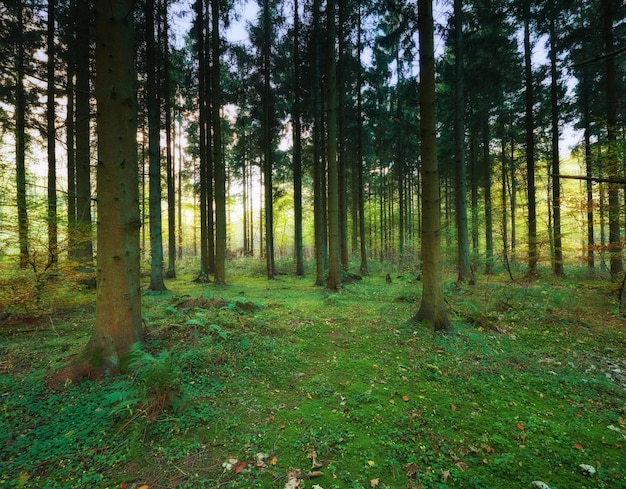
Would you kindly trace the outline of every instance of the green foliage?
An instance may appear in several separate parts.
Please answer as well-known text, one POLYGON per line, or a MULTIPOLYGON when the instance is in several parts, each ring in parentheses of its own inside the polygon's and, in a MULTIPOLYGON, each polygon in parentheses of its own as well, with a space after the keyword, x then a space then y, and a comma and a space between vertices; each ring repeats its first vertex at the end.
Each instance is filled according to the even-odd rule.
MULTIPOLYGON (((232 277, 231 287, 201 289, 184 278, 167 285, 177 295, 144 297, 144 312, 149 322, 147 348, 135 347, 127 359, 129 375, 96 384, 67 385, 60 393, 43 389, 40 369, 59 356, 61 338, 51 333, 7 337, 2 358, 13 367, 1 375, 0 485, 17 488, 21 482, 34 487, 118 487, 121 482, 154 488, 183 487, 283 488, 290 467, 311 471, 313 452, 322 475, 305 483, 326 488, 370 488, 375 480, 380 488, 426 487, 477 488, 529 487, 532 480, 542 480, 552 487, 620 488, 626 484, 623 450, 626 419, 625 337, 620 318, 614 315, 612 287, 601 282, 509 283, 499 276, 472 287, 446 286, 446 298, 455 321, 456 335, 439 335, 424 327, 406 325, 418 305, 410 299, 419 294, 420 285, 397 275, 389 286, 382 276, 370 276, 331 295, 312 287, 310 282, 288 277, 273 281, 241 275, 232 277), (597 474, 588 478, 578 469, 581 463, 596 466, 597 474), (489 328, 471 318, 484 318, 496 327, 489 328), (31 354, 32 361, 19 363, 16 357, 31 354)), ((91 327, 87 319, 78 330, 59 325, 57 331, 77 349, 91 327)))

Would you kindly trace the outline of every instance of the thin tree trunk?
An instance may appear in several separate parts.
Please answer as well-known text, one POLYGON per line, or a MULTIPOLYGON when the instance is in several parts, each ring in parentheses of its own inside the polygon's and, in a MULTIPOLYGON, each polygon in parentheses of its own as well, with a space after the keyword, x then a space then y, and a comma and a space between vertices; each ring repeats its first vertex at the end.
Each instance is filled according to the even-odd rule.
POLYGON ((24 18, 23 5, 19 0, 17 8, 18 22, 17 65, 16 107, 16 125, 15 129, 16 151, 16 179, 18 226, 20 256, 19 267, 25 269, 29 264, 29 229, 26 190, 26 165, 25 161, 26 151, 26 96, 24 83, 26 75, 25 71, 24 18))
POLYGON ((90 102, 91 98, 90 81, 91 77, 90 66, 90 25, 91 13, 88 1, 77 1, 76 6, 76 93, 76 193, 77 213, 77 221, 79 236, 79 241, 77 245, 77 258, 81 264, 89 264, 93 262, 92 227, 91 198, 90 132, 91 112, 90 102))
POLYGON ((455 174, 455 202, 457 237, 457 254, 458 282, 462 283, 466 282, 473 283, 474 279, 470 262, 467 204, 467 180, 465 158, 465 128, 464 124, 465 106, 463 27, 463 0, 454 0, 455 53, 455 83, 454 120, 454 152, 455 174))
MULTIPOLYGON (((75 114, 74 108, 75 92, 74 80, 75 68, 75 49, 74 30, 73 25, 70 25, 67 53, 66 98, 67 102, 66 109, 66 143, 67 165, 67 225, 68 247, 68 258, 72 261, 76 259, 76 246, 78 239, 76 225, 76 178, 75 141, 75 126, 74 122, 75 114)), ((70 11, 74 11, 75 7, 73 1, 70 6, 70 11)), ((74 24, 73 18, 69 21, 74 24)))
POLYGON ((160 169, 161 165, 160 142, 160 107, 157 86, 156 46, 155 37, 155 7, 154 0, 146 0, 145 6, 146 26, 146 101, 148 116, 148 143, 149 165, 149 218, 151 261, 151 273, 149 289, 157 291, 165 290, 163 275, 162 219, 161 214, 161 178, 160 169))
POLYGON ((537 274, 538 253, 537 240, 536 193, 535 186, 535 159, 533 105, 534 101, 533 86, 533 77, 531 59, 530 28, 530 6, 527 6, 524 18, 524 43, 525 65, 525 119, 526 141, 527 174, 528 182, 527 186, 528 198, 528 274, 531 278, 537 274))
POLYGON ((169 31, 168 6, 167 0, 162 0, 161 10, 162 16, 162 54, 163 58, 162 62, 163 76, 163 109, 165 113, 166 158, 168 217, 168 265, 166 275, 167 278, 176 278, 176 261, 177 257, 176 248, 177 244, 176 237, 177 232, 176 225, 177 218, 176 213, 176 187, 173 156, 173 143, 172 136, 174 129, 172 126, 172 102, 169 45, 169 31))
POLYGON ((263 91, 263 142, 264 158, 263 162, 264 168, 265 202, 265 230, 266 252, 266 261, 267 277, 272 280, 275 276, 274 253, 273 212, 273 180, 272 176, 273 168, 273 154, 271 128, 272 115, 271 110, 270 65, 271 40, 270 33, 271 24, 269 4, 269 0, 264 0, 263 5, 264 38, 263 49, 263 74, 264 78, 263 91))
MULTIPOLYGON (((608 178, 619 178, 619 166, 616 146, 617 142, 617 94, 615 56, 607 56, 605 63, 606 80, 607 126, 607 139, 608 145, 607 162, 608 178)), ((620 209, 619 196, 620 186, 614 183, 610 183, 608 193, 610 270, 612 275, 617 275, 623 271, 623 266, 620 224, 620 209)), ((603 1, 604 36, 605 52, 610 53, 614 51, 614 39, 613 30, 614 12, 612 0, 603 1)))
POLYGON ((300 30, 299 9, 298 0, 294 0, 294 29, 293 40, 294 96, 292 111, 293 117, 293 176, 294 198, 294 250, 296 265, 296 275, 300 276, 304 276, 303 230, 302 223, 303 216, 302 201, 302 172, 301 109, 300 64, 300 30))
POLYGON ((55 124, 56 120, 55 99, 55 63, 56 59, 55 52, 55 0, 48 0, 47 39, 47 51, 48 56, 47 65, 47 145, 48 167, 47 209, 48 213, 47 217, 48 223, 48 262, 47 267, 53 266, 58 260, 58 226, 56 184, 56 129, 55 124))
POLYGON ((328 220, 328 235, 329 269, 326 285, 329 290, 337 290, 341 282, 341 246, 339 184, 339 173, 337 153, 338 136, 337 117, 337 90, 335 41, 336 37, 336 24, 335 20, 336 0, 328 0, 327 5, 327 103, 327 139, 328 189, 327 198, 328 220))
POLYGON ((212 0, 212 57, 211 82, 213 138, 213 153, 215 192, 215 253, 214 284, 221 285, 226 283, 225 269, 226 251, 226 175, 225 162, 222 153, 221 105, 220 62, 220 42, 219 25, 220 19, 219 2, 212 0))
POLYGON ((483 124, 483 150, 484 178, 485 222, 485 249, 486 255, 485 274, 493 274, 493 219, 491 189, 491 160, 489 144, 490 140, 489 129, 489 121, 486 115, 483 124))
MULTIPOLYGON (((552 127, 552 172, 556 175, 560 175, 559 138, 559 115, 558 92, 558 81, 557 62, 556 43, 555 20, 551 18, 550 23, 550 52, 551 74, 551 97, 552 127)), ((564 273, 561 227, 560 178, 553 178, 552 185, 552 203, 553 225, 554 254, 553 273, 558 277, 562 277, 564 273)))
MULTIPOLYGON (((360 244, 360 273, 364 275, 368 274, 368 264, 366 244, 365 210, 364 167, 365 163, 364 159, 363 138, 363 109, 362 105, 363 68, 359 62, 358 66, 357 83, 357 115, 358 119, 357 148, 357 156, 356 169, 357 173, 358 201, 359 234, 360 244)), ((361 1, 359 0, 358 10, 357 57, 360 60, 363 47, 362 42, 362 32, 361 1)))

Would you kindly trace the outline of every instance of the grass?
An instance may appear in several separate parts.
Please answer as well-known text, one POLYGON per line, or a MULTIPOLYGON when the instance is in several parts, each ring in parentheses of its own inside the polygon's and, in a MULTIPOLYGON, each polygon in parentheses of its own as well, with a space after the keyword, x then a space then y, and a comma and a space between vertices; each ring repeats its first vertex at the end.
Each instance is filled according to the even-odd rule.
POLYGON ((612 286, 606 282, 580 279, 510 283, 504 276, 482 277, 478 286, 458 288, 451 280, 444 285, 455 334, 435 334, 426 326, 407 323, 418 307, 421 286, 407 275, 386 283, 384 273, 367 277, 335 294, 311 286, 311 280, 283 275, 271 282, 237 269, 225 287, 193 284, 189 275, 169 282, 167 294, 144 294, 143 311, 148 330, 148 343, 135 359, 134 373, 99 383, 86 382, 50 391, 44 380, 88 341, 93 315, 93 292, 83 292, 68 300, 73 306, 47 310, 35 321, 14 312, 9 325, 0 328, 0 485, 4 487, 138 487, 145 483, 150 489, 179 487, 284 488, 290 468, 301 469, 305 488, 492 488, 529 487, 537 479, 554 488, 626 488, 626 329, 623 317, 617 314, 612 286), (578 465, 592 465, 597 472, 589 478, 578 465))

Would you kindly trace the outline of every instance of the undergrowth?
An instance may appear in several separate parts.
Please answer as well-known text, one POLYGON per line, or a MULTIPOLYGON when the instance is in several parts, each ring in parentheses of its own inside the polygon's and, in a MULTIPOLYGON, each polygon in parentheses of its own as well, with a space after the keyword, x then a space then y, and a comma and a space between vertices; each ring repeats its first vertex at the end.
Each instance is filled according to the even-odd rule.
POLYGON ((284 488, 290 468, 300 470, 305 488, 490 488, 531 487, 532 481, 542 481, 552 488, 626 488, 626 364, 626 327, 615 309, 610 285, 589 279, 512 283, 499 275, 481 279, 476 287, 445 283, 446 302, 455 327, 454 334, 435 334, 426 326, 408 326, 419 304, 421 288, 414 276, 394 274, 389 285, 384 273, 372 274, 333 293, 311 286, 311 280, 282 275, 271 281, 247 275, 243 269, 233 274, 227 287, 193 284, 189 276, 168 282, 169 293, 143 295, 143 312, 148 334, 146 344, 132 349, 124 376, 97 383, 68 384, 57 390, 46 389, 44 379, 66 362, 89 338, 93 311, 66 311, 33 329, 3 328, 0 363, 0 485, 4 487, 138 487, 144 483, 152 489, 177 487, 284 488), (589 477, 579 465, 592 465, 597 472, 589 477))

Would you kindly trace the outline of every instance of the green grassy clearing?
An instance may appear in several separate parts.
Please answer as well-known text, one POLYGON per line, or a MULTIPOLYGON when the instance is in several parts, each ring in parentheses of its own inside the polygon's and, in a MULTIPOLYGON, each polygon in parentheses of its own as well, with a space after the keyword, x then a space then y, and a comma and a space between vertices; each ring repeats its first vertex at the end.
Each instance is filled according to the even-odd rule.
POLYGON ((44 381, 88 341, 93 313, 93 295, 85 292, 70 299, 29 324, 5 324, 0 330, 0 486, 56 488, 79 487, 177 487, 284 488, 289 468, 302 469, 305 488, 496 488, 529 487, 539 479, 553 488, 626 488, 626 325, 615 309, 612 286, 606 282, 578 280, 513 284, 500 277, 482 278, 479 286, 459 288, 447 281, 446 295, 456 332, 452 335, 435 334, 424 326, 407 324, 418 305, 421 286, 405 275, 386 285, 384 274, 372 275, 333 294, 311 286, 311 279, 282 276, 272 282, 237 271, 225 287, 192 284, 190 275, 168 282, 169 293, 144 293, 143 309, 148 331, 147 353, 137 352, 135 373, 100 383, 85 382, 50 391, 44 381), (578 465, 591 464, 598 472, 588 478, 578 465), (312 468, 313 451, 320 467, 312 468), (322 475, 306 477, 313 469, 322 475))

